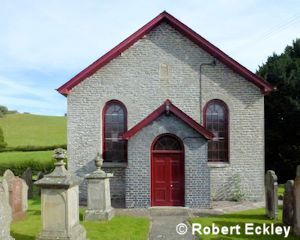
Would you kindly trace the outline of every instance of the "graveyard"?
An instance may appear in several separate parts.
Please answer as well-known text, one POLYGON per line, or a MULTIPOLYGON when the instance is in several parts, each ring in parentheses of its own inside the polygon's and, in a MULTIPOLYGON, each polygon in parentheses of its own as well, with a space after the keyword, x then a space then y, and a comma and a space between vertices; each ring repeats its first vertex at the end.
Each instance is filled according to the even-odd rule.
MULTIPOLYGON (((134 240, 147 239, 149 224, 148 218, 127 216, 125 215, 121 216, 117 216, 109 222, 83 222, 84 209, 82 207, 80 210, 80 219, 82 224, 87 231, 87 236, 89 239, 102 240, 120 239, 122 236, 122 239, 132 239, 134 240)), ((11 228, 11 234, 15 239, 26 240, 34 240, 38 234, 41 230, 41 211, 40 198, 30 199, 28 205, 27 218, 22 221, 12 223, 11 228)))
MULTIPOLYGON (((30 167, 19 177, 9 170, 4 173, 0 187, 1 193, 1 228, 2 239, 49 239, 53 234, 62 237, 57 229, 64 226, 64 221, 73 223, 69 229, 80 229, 71 231, 81 232, 81 237, 70 235, 72 239, 135 239, 139 240, 148 239, 151 217, 147 214, 143 216, 139 214, 125 214, 121 210, 116 214, 110 203, 109 186, 109 178, 114 177, 100 169, 103 163, 99 154, 95 160, 96 170, 87 176, 89 183, 89 195, 93 196, 86 206, 79 206, 77 189, 80 180, 68 172, 64 165, 65 149, 56 149, 53 156, 56 162, 54 171, 47 175, 41 173, 34 179, 30 167), (65 202, 60 202, 61 195, 73 200, 65 202), (64 208, 68 210, 69 214, 64 214, 64 208), (100 202, 95 199, 103 197, 100 202), (97 189, 101 192, 98 197, 97 189), (68 219, 72 215, 72 220, 68 219), (54 203, 57 207, 53 208, 54 203)), ((277 186, 277 175, 272 171, 267 171, 265 178, 266 198, 266 207, 233 212, 223 214, 210 212, 198 217, 197 212, 188 219, 190 224, 198 224, 209 227, 213 226, 233 228, 239 225, 240 233, 232 233, 228 239, 249 239, 249 235, 245 234, 245 224, 252 224, 254 228, 269 234, 268 239, 298 239, 299 229, 298 223, 299 215, 299 193, 300 167, 298 167, 296 181, 290 180, 284 185, 277 186), (286 230, 276 235, 274 229, 282 229, 286 230)), ((207 234, 200 239, 215 239, 214 234, 207 234)), ((255 239, 266 239, 266 235, 257 234, 255 239)), ((226 239, 226 234, 220 234, 226 239)))

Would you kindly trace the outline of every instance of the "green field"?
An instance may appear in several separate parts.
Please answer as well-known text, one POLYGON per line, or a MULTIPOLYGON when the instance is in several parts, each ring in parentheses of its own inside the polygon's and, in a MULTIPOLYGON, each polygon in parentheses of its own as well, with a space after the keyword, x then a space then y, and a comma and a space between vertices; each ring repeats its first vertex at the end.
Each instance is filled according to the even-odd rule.
MULTIPOLYGON (((111 221, 97 222, 81 222, 87 231, 87 235, 88 239, 95 240, 99 239, 104 240, 144 240, 148 239, 149 219, 140 217, 116 216, 111 221)), ((27 212, 27 216, 25 220, 13 223, 11 226, 11 235, 17 240, 34 240, 41 230, 41 219, 40 202, 39 198, 34 200, 29 200, 29 208, 27 212)), ((81 218, 82 220, 83 209, 80 209, 81 218)))
POLYGON ((25 146, 48 146, 66 144, 66 117, 50 116, 46 116, 27 114, 8 114, 1 118, 0 119, 0 127, 2 127, 4 134, 5 141, 8 143, 8 147, 25 146))

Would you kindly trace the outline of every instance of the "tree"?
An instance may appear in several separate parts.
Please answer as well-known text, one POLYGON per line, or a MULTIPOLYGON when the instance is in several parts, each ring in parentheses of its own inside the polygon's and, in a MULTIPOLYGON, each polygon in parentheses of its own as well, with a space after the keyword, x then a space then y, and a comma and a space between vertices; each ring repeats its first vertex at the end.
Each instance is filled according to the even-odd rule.
POLYGON ((2 117, 6 114, 8 113, 8 108, 4 106, 0 105, 0 117, 2 117))
POLYGON ((268 58, 266 63, 259 67, 257 74, 261 76, 279 89, 265 97, 265 119, 266 149, 266 169, 273 169, 278 174, 280 183, 295 177, 296 170, 296 166, 300 164, 300 39, 298 39, 293 42, 292 46, 287 46, 281 55, 274 54, 268 58))
POLYGON ((7 143, 5 142, 2 128, 0 126, 0 150, 5 148, 7 145, 7 143))

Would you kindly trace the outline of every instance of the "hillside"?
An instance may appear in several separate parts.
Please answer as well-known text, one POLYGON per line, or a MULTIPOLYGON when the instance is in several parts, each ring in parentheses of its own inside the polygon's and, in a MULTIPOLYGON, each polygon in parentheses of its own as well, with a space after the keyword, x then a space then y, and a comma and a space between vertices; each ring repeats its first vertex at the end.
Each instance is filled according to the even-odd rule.
POLYGON ((0 125, 3 129, 5 141, 8 143, 8 147, 25 146, 49 146, 62 144, 66 144, 67 141, 66 136, 66 117, 50 116, 46 116, 27 114, 8 114, 1 118, 0 119, 0 125))

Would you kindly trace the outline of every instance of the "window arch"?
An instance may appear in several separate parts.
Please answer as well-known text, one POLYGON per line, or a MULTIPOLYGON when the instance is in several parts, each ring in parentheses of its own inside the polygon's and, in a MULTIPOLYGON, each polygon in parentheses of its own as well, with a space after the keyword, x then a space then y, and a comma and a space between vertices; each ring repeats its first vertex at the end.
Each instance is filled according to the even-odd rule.
POLYGON ((210 131, 214 134, 214 138, 208 142, 208 161, 213 162, 229 162, 229 149, 228 151, 229 143, 228 131, 229 129, 229 123, 228 108, 226 104, 221 100, 215 99, 210 101, 205 105, 204 112, 204 126, 210 131))
POLYGON ((160 135, 158 139, 155 142, 154 146, 153 147, 154 152, 155 150, 162 151, 166 150, 166 151, 170 150, 177 151, 183 151, 183 148, 179 139, 173 135, 169 134, 162 134, 164 135, 160 135))
POLYGON ((111 100, 105 104, 102 115, 103 123, 103 158, 105 162, 127 162, 127 141, 122 139, 122 134, 127 131, 127 111, 125 106, 122 102, 115 100, 111 100))

